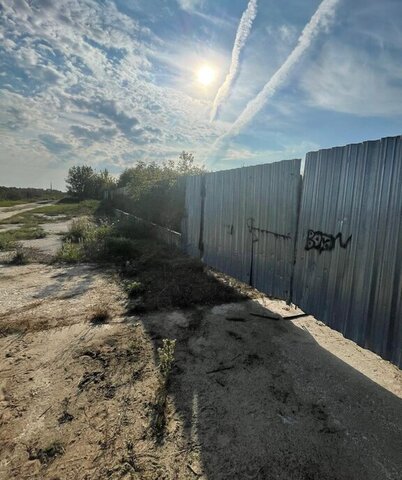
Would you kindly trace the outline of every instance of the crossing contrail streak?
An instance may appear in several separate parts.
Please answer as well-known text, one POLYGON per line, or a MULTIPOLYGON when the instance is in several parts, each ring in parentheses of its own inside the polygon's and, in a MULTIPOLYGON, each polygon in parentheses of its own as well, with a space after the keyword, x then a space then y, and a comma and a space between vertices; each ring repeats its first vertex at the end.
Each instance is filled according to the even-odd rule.
POLYGON ((212 121, 216 118, 219 108, 229 95, 232 86, 238 74, 240 63, 240 55, 250 33, 252 25, 257 13, 257 0, 250 0, 247 7, 242 16, 239 24, 232 52, 231 62, 229 71, 223 83, 219 89, 214 100, 211 112, 210 119, 212 121))
POLYGON ((275 73, 258 94, 249 102, 244 110, 226 133, 217 139, 214 145, 215 148, 224 140, 238 134, 254 117, 264 106, 269 99, 275 94, 278 89, 287 79, 292 69, 309 47, 316 36, 320 33, 321 29, 328 24, 335 14, 335 9, 340 0, 323 0, 309 22, 304 28, 299 38, 296 46, 279 69, 275 73))

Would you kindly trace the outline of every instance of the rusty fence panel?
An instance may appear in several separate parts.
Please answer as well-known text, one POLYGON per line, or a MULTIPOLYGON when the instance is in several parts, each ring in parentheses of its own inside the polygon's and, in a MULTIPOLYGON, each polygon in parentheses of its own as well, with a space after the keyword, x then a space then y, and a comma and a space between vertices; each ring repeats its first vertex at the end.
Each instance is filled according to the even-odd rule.
POLYGON ((402 367, 402 136, 308 153, 306 158, 299 224, 293 298, 293 302, 347 337, 402 367))
POLYGON ((295 242, 297 227, 297 217, 300 182, 300 159, 279 162, 211 173, 187 179, 186 204, 185 250, 191 255, 200 257, 206 264, 249 284, 270 295, 288 299, 290 294, 295 242))

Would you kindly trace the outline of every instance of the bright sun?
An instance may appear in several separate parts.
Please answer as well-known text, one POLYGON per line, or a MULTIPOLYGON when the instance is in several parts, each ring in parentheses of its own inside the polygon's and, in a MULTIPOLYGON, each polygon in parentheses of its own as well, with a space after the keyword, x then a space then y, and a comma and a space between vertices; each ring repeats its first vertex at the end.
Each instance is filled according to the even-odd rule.
POLYGON ((202 65, 204 66, 200 67, 197 73, 197 78, 199 82, 205 86, 207 86, 214 82, 216 75, 215 70, 211 67, 207 65, 202 65))

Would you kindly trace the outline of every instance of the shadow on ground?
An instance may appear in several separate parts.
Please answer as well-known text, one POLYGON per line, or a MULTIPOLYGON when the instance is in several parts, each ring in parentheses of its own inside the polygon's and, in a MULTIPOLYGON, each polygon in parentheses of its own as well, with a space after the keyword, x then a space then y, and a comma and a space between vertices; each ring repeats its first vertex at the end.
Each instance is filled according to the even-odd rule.
POLYGON ((307 331, 297 326, 297 321, 273 320, 253 316, 249 313, 270 314, 256 300, 189 311, 143 316, 142 321, 154 344, 155 353, 163 337, 176 338, 176 363, 168 390, 173 403, 169 409, 164 442, 173 441, 178 418, 184 423, 185 441, 192 460, 188 465, 188 478, 201 478, 211 480, 239 479, 294 480, 359 480, 400 479, 402 470, 402 400, 386 390, 321 347, 307 331))

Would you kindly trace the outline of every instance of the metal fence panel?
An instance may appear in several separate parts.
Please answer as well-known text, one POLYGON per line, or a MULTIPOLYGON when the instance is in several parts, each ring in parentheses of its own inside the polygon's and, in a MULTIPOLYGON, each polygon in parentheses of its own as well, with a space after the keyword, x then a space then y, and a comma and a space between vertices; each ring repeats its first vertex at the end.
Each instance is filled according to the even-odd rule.
POLYGON ((202 197, 204 181, 203 175, 199 175, 197 176, 190 176, 186 178, 185 203, 185 213, 182 222, 182 248, 191 256, 196 257, 200 257, 199 245, 200 235, 202 197))
POLYGON ((312 314, 357 343, 402 366, 402 163, 402 136, 323 150, 307 154, 304 174, 298 238, 293 301, 304 310, 312 314))
POLYGON ((294 245, 296 234, 298 201, 300 182, 300 160, 289 160, 275 163, 205 174, 205 182, 204 201, 200 201, 203 191, 201 177, 190 177, 187 184, 186 201, 187 216, 186 251, 192 255, 198 254, 205 263, 240 280, 251 284, 265 293, 282 298, 289 298, 294 252, 294 245))

